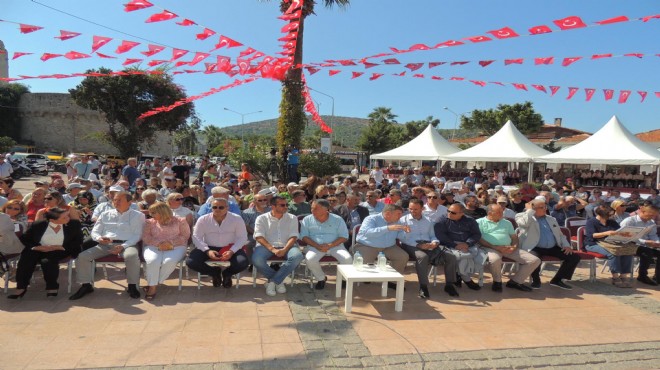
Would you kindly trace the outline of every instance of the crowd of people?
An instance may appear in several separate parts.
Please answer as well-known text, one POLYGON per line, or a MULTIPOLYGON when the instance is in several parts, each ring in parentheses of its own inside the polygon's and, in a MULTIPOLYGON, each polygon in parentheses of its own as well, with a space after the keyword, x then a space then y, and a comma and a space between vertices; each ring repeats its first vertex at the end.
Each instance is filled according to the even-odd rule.
MULTIPOLYGON (((75 258, 76 279, 80 286, 70 299, 79 300, 93 292, 93 260, 115 254, 125 260, 129 297, 154 300, 159 287, 183 260, 191 270, 210 276, 214 287, 231 288, 234 275, 251 268, 266 277, 265 293, 272 297, 286 292, 285 280, 304 261, 316 281, 315 289, 325 289, 327 278, 319 262, 328 254, 342 264, 353 263, 353 254, 359 252, 365 263, 374 263, 381 252, 401 274, 410 260, 414 261, 420 299, 431 298, 428 276, 430 265, 444 265, 445 293, 457 297, 463 284, 470 290, 482 289, 473 278, 490 265, 493 292, 501 292, 504 287, 526 292, 541 288, 541 257, 550 256, 562 261, 548 285, 567 290, 580 258, 560 230, 567 218, 581 215, 587 219, 585 249, 607 257, 614 286, 630 287, 632 256, 614 256, 598 242, 616 233, 620 226, 649 226, 658 223, 660 202, 657 190, 646 200, 634 194, 627 199, 612 190, 605 196, 599 187, 589 192, 569 178, 559 183, 548 173, 539 189, 526 182, 505 189, 504 177, 489 172, 485 178, 471 170, 463 180, 447 182, 441 171, 426 177, 417 167, 399 177, 387 178, 377 167, 366 176, 340 176, 321 178, 311 174, 304 181, 274 182, 268 185, 252 173, 246 163, 236 172, 223 160, 215 164, 203 159, 196 179, 190 166, 178 159, 173 167, 157 158, 139 165, 134 157, 121 170, 112 163, 91 170, 88 157, 72 165, 72 173, 51 175, 51 182, 34 182, 34 190, 24 195, 13 189, 13 179, 0 179, 0 235, 3 254, 20 253, 16 273, 16 291, 7 298, 18 299, 26 294, 36 265, 41 265, 46 283, 46 295, 58 296, 59 261, 75 258), (519 266, 504 285, 501 269, 505 257, 519 266), (140 291, 141 257, 145 263, 145 286, 140 291), (223 266, 207 262, 224 262, 223 266)), ((657 287, 660 274, 657 262, 655 275, 649 276, 648 270, 660 254, 660 241, 655 227, 637 241, 640 263, 637 281, 657 287)))

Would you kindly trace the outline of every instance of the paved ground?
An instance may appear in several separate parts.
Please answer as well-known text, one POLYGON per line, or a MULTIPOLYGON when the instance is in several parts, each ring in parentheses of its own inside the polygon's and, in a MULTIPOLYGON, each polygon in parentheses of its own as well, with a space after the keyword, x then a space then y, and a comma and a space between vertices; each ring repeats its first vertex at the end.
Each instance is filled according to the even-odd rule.
MULTIPOLYGON (((451 299, 441 291, 441 284, 431 290, 432 300, 424 301, 417 299, 414 269, 407 268, 404 312, 394 312, 394 298, 380 298, 378 285, 361 285, 356 288, 352 314, 343 313, 343 299, 334 298, 334 267, 326 268, 331 280, 324 291, 315 291, 299 278, 285 295, 266 297, 261 278, 255 290, 251 285, 251 278, 242 276, 240 289, 212 288, 207 278, 201 290, 197 290, 196 275, 184 279, 182 291, 178 290, 175 275, 160 289, 155 301, 132 300, 126 296, 124 271, 121 265, 108 268, 110 280, 104 280, 101 269, 97 273, 96 292, 76 302, 69 301, 65 292, 66 274, 61 274, 62 291, 57 299, 46 299, 40 272, 23 301, 11 301, 0 298, 0 329, 6 337, 0 369, 109 368, 117 367, 187 369, 339 368, 343 367, 409 369, 531 368, 628 369, 660 368, 660 290, 643 286, 623 290, 609 285, 606 274, 599 274, 599 282, 588 283, 586 266, 579 268, 573 291, 564 291, 544 285, 541 290, 528 293, 506 290, 498 295, 490 291, 488 280, 483 291, 474 292, 462 287, 459 299, 451 299)), ((554 272, 550 266, 544 280, 554 272)))

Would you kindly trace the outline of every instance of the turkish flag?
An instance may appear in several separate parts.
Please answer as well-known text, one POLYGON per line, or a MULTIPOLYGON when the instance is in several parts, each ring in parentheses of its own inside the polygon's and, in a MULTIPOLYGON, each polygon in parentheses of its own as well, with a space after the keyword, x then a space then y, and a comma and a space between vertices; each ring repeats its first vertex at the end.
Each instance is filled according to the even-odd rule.
POLYGON ((447 63, 445 62, 431 62, 427 63, 429 64, 429 69, 445 64, 447 63))
POLYGON ((305 67, 310 75, 312 75, 318 72, 320 69, 315 67, 309 66, 307 67, 305 67))
POLYGON ((644 102, 644 100, 645 100, 647 96, 647 92, 645 91, 637 91, 637 93, 641 96, 641 100, 640 103, 644 102))
POLYGON ((203 32, 200 33, 196 35, 196 38, 199 40, 204 40, 211 36, 216 34, 216 32, 208 28, 204 28, 203 32))
POLYGON ((371 81, 375 80, 383 76, 383 74, 379 73, 373 73, 371 77, 368 79, 371 81))
POLYGON ((652 19, 660 19, 660 14, 655 14, 657 15, 646 16, 642 18, 641 18, 643 22, 647 22, 652 19))
POLYGON ((212 49, 212 51, 226 46, 228 48, 242 46, 243 44, 232 39, 228 37, 221 35, 218 44, 216 44, 214 49, 212 49))
POLYGON ((73 51, 71 51, 64 54, 64 57, 71 60, 78 59, 88 58, 91 56, 90 55, 73 51))
POLYGON ((572 98, 579 89, 580 88, 574 87, 569 87, 569 93, 566 99, 569 100, 572 98))
POLYGON ((396 48, 392 47, 390 47, 390 51, 391 50, 396 53, 405 53, 409 51, 407 50, 400 50, 396 48))
POLYGON ((512 83, 512 84, 515 88, 519 90, 523 90, 528 91, 528 90, 525 84, 516 83, 512 83))
POLYGON ((483 87, 487 84, 486 83, 485 81, 471 80, 470 81, 470 82, 476 85, 483 87))
POLYGON ((127 52, 141 43, 137 42, 123 40, 120 46, 119 45, 115 51, 116 54, 121 54, 127 52))
POLYGON ((197 52, 196 53, 189 65, 193 66, 197 64, 203 60, 210 56, 210 54, 209 53, 197 52))
POLYGON ((539 25, 541 26, 536 26, 529 29, 529 31, 531 35, 535 35, 547 33, 551 33, 552 31, 548 26, 544 25, 539 25))
POLYGON ((393 74, 393 76, 395 76, 402 77, 406 75, 406 71, 401 71, 403 72, 393 74))
POLYGON ((63 40, 62 41, 70 39, 75 37, 81 35, 81 33, 75 32, 70 31, 60 30, 60 36, 53 37, 61 40, 63 40))
POLYGON ((191 20, 187 19, 183 19, 182 21, 178 22, 175 23, 178 25, 183 26, 187 26, 196 25, 197 23, 191 20))
POLYGON ((487 31, 494 36, 499 39, 504 39, 508 38, 517 37, 519 36, 514 30, 508 27, 505 27, 498 30, 487 31))
POLYGON ((157 66, 166 62, 168 62, 165 60, 152 60, 148 62, 148 66, 153 67, 157 66))
POLYGON ((278 17, 276 18, 286 21, 288 21, 301 18, 302 14, 302 9, 298 9, 300 10, 294 12, 290 14, 286 14, 278 17))
POLYGON ((409 68, 411 71, 415 71, 423 67, 424 63, 409 63, 404 66, 405 68, 409 68))
POLYGON ((603 89, 604 94, 606 102, 607 100, 611 100, 613 98, 614 90, 610 89, 603 89))
POLYGON ((432 48, 424 44, 416 44, 414 45, 413 45, 408 49, 409 51, 424 50, 429 50, 432 48))
POLYGON ((340 70, 329 70, 328 72, 329 76, 333 76, 341 72, 340 70))
POLYGON ((247 47, 246 49, 240 52, 239 53, 238 58, 242 58, 243 57, 251 54, 257 51, 255 49, 251 47, 247 47))
POLYGON ((483 67, 485 67, 493 63, 495 61, 493 60, 481 60, 483 61, 479 61, 478 64, 483 67))
POLYGON ((34 53, 24 52, 14 52, 13 55, 12 60, 14 60, 22 56, 27 55, 31 55, 34 53))
POLYGON ((505 84, 501 82, 496 81, 492 81, 489 83, 495 84, 501 86, 505 86, 505 84))
POLYGON ((625 22, 630 20, 629 19, 627 16, 617 16, 619 17, 615 17, 607 19, 600 21, 595 22, 596 24, 603 25, 621 22, 625 22))
POLYGON ((122 64, 124 66, 140 62, 144 59, 136 59, 128 58, 130 59, 126 59, 122 64))
POLYGON ((149 44, 148 47, 148 51, 144 51, 140 53, 148 57, 152 56, 160 52, 166 48, 163 46, 151 44, 149 44))
POLYGON ((521 59, 505 59, 505 66, 511 64, 523 64, 523 58, 519 58, 521 59))
POLYGON ((450 40, 440 43, 434 46, 434 48, 450 47, 455 46, 464 45, 464 43, 460 41, 450 40))
POLYGON ((460 65, 464 65, 469 63, 469 61, 458 61, 454 62, 452 62, 451 61, 450 66, 460 65))
POLYGON ((475 37, 471 37, 465 38, 468 40, 474 43, 489 41, 493 40, 492 39, 486 36, 473 36, 475 37))
POLYGON ((620 104, 626 103, 631 93, 631 91, 629 90, 621 90, 620 93, 618 101, 619 105, 620 104))
POLYGON ((112 40, 112 38, 100 36, 93 36, 93 39, 92 52, 98 51, 97 50, 108 43, 112 40))
POLYGON ((534 84, 530 85, 537 90, 540 91, 541 91, 545 93, 547 93, 547 91, 545 87, 546 86, 541 85, 534 84))
POLYGON ((591 88, 585 88, 586 100, 586 101, 590 101, 592 98, 595 92, 595 89, 591 88))
POLYGON ((176 68, 186 65, 188 65, 193 62, 183 61, 177 61, 174 66, 176 68))
POLYGON ((365 69, 366 69, 374 67, 380 65, 376 63, 371 63, 366 61, 363 62, 365 69))
POLYGON ((578 61, 579 60, 583 58, 581 57, 566 57, 568 58, 564 58, 562 62, 562 66, 566 67, 578 61))
POLYGON ((299 21, 293 21, 282 27, 281 30, 282 33, 287 33, 291 31, 296 31, 299 27, 299 21))
POLYGON ((37 31, 41 29, 43 29, 43 27, 33 25, 23 24, 19 24, 19 28, 21 33, 25 34, 37 31))
POLYGON ((112 56, 104 54, 97 52, 96 51, 96 55, 102 58, 111 59, 116 59, 116 57, 114 56, 112 56))
POLYGON ((431 76, 431 79, 434 80, 442 80, 444 79, 440 76, 431 76))
POLYGON ((154 14, 149 18, 144 22, 147 23, 157 22, 169 20, 178 17, 178 15, 167 10, 162 10, 164 11, 160 13, 154 14))
POLYGON ((460 77, 454 76, 456 77, 451 77, 450 80, 455 81, 462 81, 466 79, 462 77, 460 77))
POLYGON ((49 60, 53 58, 61 57, 63 55, 59 54, 45 53, 41 56, 40 60, 45 61, 49 60))
POLYGON ((134 11, 139 10, 153 6, 149 1, 145 0, 132 0, 128 3, 123 5, 125 6, 124 11, 126 12, 130 12, 134 11))
POLYGON ((544 58, 535 58, 535 65, 541 65, 539 64, 549 65, 554 63, 554 57, 548 57, 544 58))
POLYGON ((643 58, 644 54, 642 53, 627 53, 629 54, 624 54, 624 56, 633 57, 643 58))
POLYGON ((654 95, 655 93, 656 97, 660 98, 660 92, 655 92, 654 95))
POLYGON ((413 74, 413 77, 416 78, 424 78, 424 74, 413 74))
POLYGON ((572 16, 561 19, 552 21, 562 30, 567 30, 586 27, 586 24, 582 21, 580 17, 576 16, 572 16))
POLYGON ((178 49, 174 48, 172 53, 172 57, 170 61, 173 61, 180 58, 185 55, 189 52, 188 50, 178 49))
POLYGON ((554 96, 560 88, 560 86, 550 86, 551 94, 551 96, 554 96))
POLYGON ((359 77, 365 73, 363 72, 352 72, 352 79, 358 78, 359 77))
POLYGON ((609 58, 613 56, 613 54, 609 53, 607 54, 596 54, 592 55, 591 59, 592 59, 609 58))
MULTIPOLYGON (((350 60, 338 60, 337 62, 341 64, 343 66, 353 66, 357 65, 354 61, 350 60)), ((329 61, 327 62, 331 62, 333 61, 329 61)))

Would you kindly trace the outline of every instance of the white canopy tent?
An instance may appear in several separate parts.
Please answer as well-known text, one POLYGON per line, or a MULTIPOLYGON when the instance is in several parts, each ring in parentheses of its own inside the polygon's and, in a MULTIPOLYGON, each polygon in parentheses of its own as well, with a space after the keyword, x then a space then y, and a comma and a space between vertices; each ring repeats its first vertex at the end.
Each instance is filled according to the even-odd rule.
POLYGON ((443 159, 457 161, 478 161, 501 162, 526 162, 530 164, 528 170, 528 178, 531 182, 533 167, 532 163, 537 158, 551 153, 528 140, 509 119, 499 131, 492 136, 481 143, 475 146, 462 151, 442 158, 443 159))
POLYGON ((460 149, 450 143, 436 131, 430 123, 425 130, 416 137, 407 143, 389 151, 382 153, 371 155, 371 159, 409 160, 414 160, 418 161, 427 160, 438 160, 442 157, 460 151, 460 149))
POLYGON ((539 162, 547 163, 606 164, 637 165, 654 165, 658 170, 656 181, 660 182, 660 152, 653 146, 642 141, 634 135, 619 121, 617 117, 613 116, 601 129, 585 140, 573 146, 557 152, 546 155, 538 159, 539 162))

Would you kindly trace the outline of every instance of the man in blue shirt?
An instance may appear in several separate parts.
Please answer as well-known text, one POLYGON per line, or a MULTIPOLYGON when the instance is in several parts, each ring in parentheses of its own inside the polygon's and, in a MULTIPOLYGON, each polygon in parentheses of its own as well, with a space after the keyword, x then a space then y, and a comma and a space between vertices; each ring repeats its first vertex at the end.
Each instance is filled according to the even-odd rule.
POLYGON ((140 177, 140 174, 136 167, 137 167, 137 158, 128 158, 127 162, 128 164, 123 168, 122 173, 122 178, 129 182, 129 187, 133 187, 136 179, 140 177))
POLYGON ((385 203, 378 201, 378 194, 374 191, 368 191, 366 194, 366 201, 360 204, 360 205, 368 209, 370 215, 375 215, 379 214, 384 210, 385 203))
MULTIPOLYGON (((555 218, 546 214, 546 204, 544 199, 538 197, 526 204, 526 211, 516 214, 516 222, 520 231, 519 239, 521 248, 526 250, 538 257, 547 256, 556 257, 562 261, 560 267, 555 275, 550 281, 550 285, 568 290, 572 289, 572 287, 564 283, 563 279, 570 280, 576 268, 580 261, 580 257, 574 254, 570 244, 562 233, 558 224, 555 218)), ((540 266, 531 274, 532 280, 531 288, 540 289, 541 285, 540 276, 540 266)))
POLYGON ((652 202, 645 202, 640 207, 637 215, 628 217, 621 222, 621 227, 630 226, 645 227, 654 226, 651 231, 638 240, 639 247, 636 255, 640 257, 640 262, 638 276, 637 280, 642 283, 654 286, 658 286, 658 280, 660 277, 660 261, 657 261, 655 265, 655 274, 652 278, 648 277, 648 268, 653 262, 655 257, 660 260, 660 243, 660 239, 657 234, 657 228, 654 221, 658 215, 659 209, 652 202))
POLYGON ((288 180, 291 182, 299 182, 297 170, 299 163, 299 152, 297 148, 293 144, 288 148, 287 163, 288 180))
MULTIPOLYGON (((403 214, 403 209, 399 205, 389 204, 384 206, 383 211, 379 214, 367 216, 361 225, 360 229, 356 238, 355 250, 359 252, 363 257, 364 263, 371 263, 375 262, 379 252, 383 252, 390 261, 393 268, 402 275, 409 257, 406 252, 396 245, 396 240, 400 231, 410 232, 410 228, 406 225, 402 225, 399 221, 403 214)), ((396 283, 388 283, 388 287, 392 289, 396 289, 396 283)))

